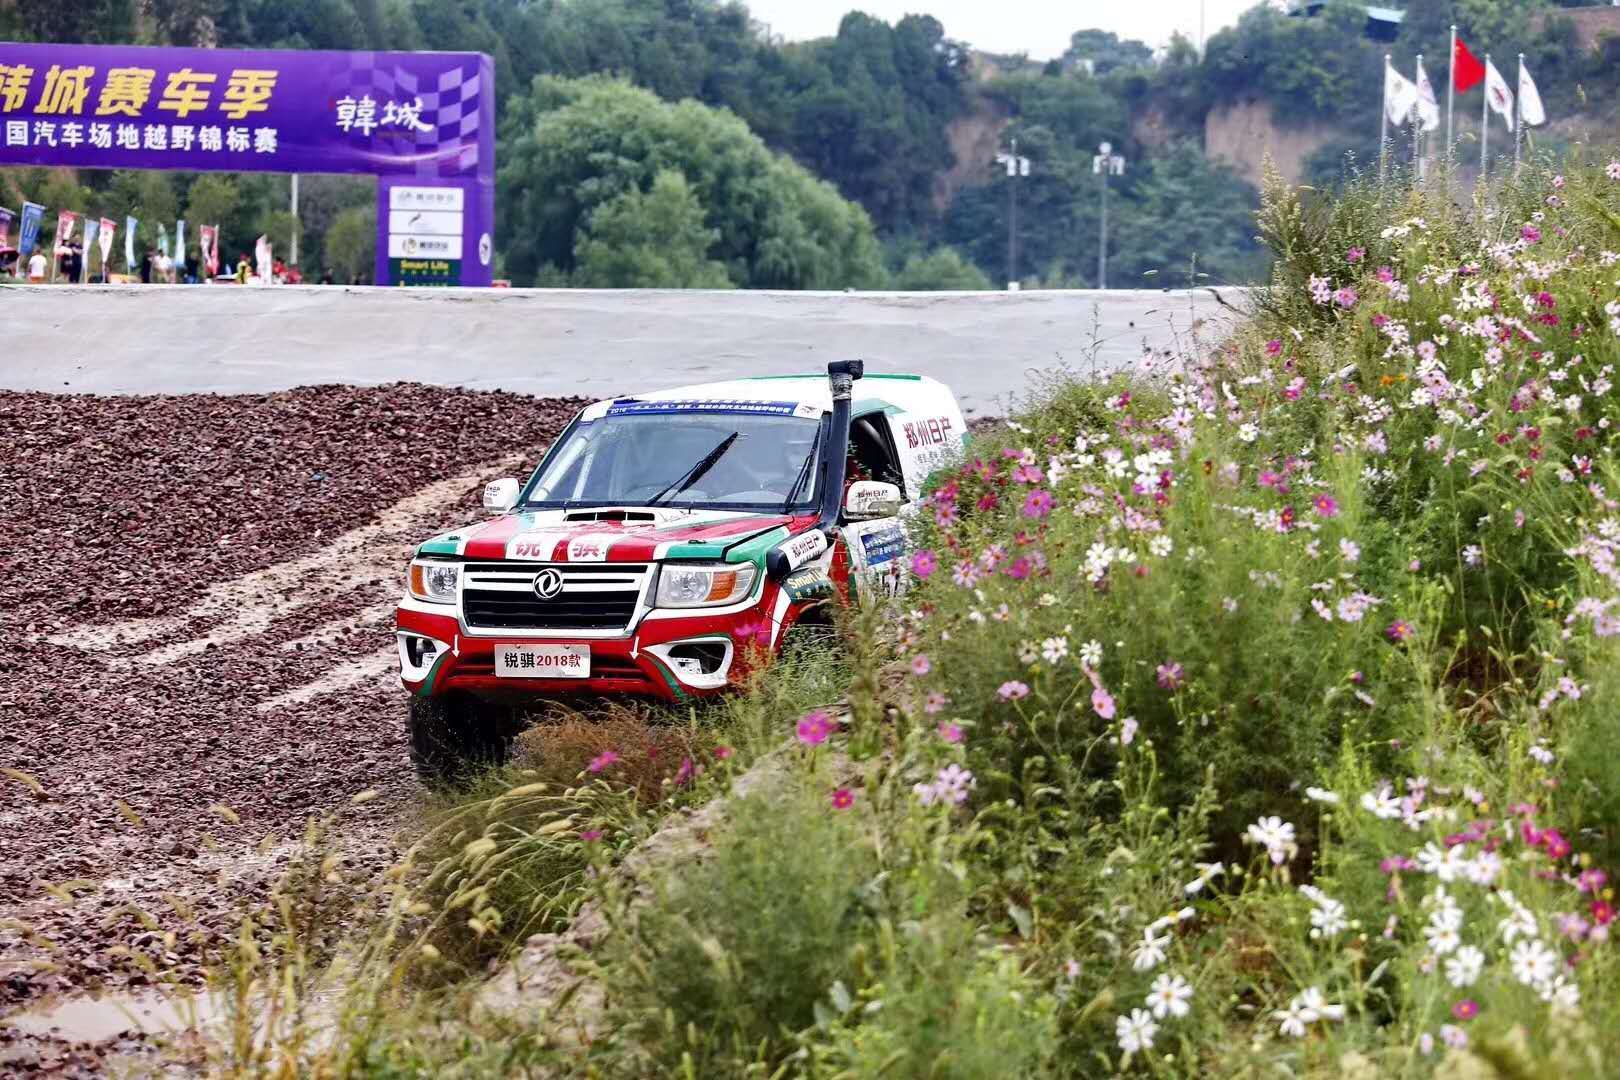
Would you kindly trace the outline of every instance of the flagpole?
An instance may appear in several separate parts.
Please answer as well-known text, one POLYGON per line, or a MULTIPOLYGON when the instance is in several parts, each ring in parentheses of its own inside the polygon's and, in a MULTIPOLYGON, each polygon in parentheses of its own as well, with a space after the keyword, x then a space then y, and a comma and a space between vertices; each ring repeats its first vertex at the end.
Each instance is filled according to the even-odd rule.
POLYGON ((1446 123, 1446 147, 1445 156, 1448 191, 1450 183, 1450 174, 1453 157, 1453 120, 1455 89, 1455 71, 1457 47, 1457 27, 1454 23, 1450 27, 1450 57, 1448 67, 1448 89, 1446 123))
MULTIPOLYGON (((1423 133, 1423 123, 1421 85, 1420 85, 1419 102, 1414 111, 1413 138, 1413 161, 1414 179, 1420 182, 1423 178, 1423 153, 1422 149, 1423 133)), ((1426 81, 1426 73, 1423 69, 1423 54, 1416 54, 1417 74, 1426 81)))
POLYGON ((1524 54, 1518 53, 1518 77, 1517 92, 1515 96, 1514 153, 1514 163, 1513 174, 1516 179, 1519 174, 1521 161, 1521 136, 1523 125, 1523 116, 1524 54))
MULTIPOLYGON (((1488 180, 1488 160, 1487 156, 1489 120, 1490 84, 1488 74, 1482 97, 1481 157, 1481 174, 1480 178, 1482 182, 1488 180)), ((1491 54, 1485 53, 1485 60, 1487 74, 1492 66, 1491 54)))
POLYGON ((1391 54, 1385 53, 1385 61, 1383 101, 1381 112, 1380 143, 1380 184, 1385 183, 1387 172, 1387 134, 1389 111, 1389 71, 1391 64, 1391 54))

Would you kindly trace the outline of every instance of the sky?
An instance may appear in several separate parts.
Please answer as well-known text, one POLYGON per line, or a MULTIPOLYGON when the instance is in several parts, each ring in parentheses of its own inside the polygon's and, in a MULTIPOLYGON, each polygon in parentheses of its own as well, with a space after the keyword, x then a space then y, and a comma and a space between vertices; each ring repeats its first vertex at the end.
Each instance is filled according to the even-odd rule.
POLYGON ((1063 53, 1072 31, 1096 27, 1158 46, 1166 44, 1177 29, 1197 42, 1202 7, 1206 35, 1235 22, 1238 16, 1259 0, 744 0, 755 19, 769 26, 772 33, 792 41, 833 35, 844 13, 854 8, 891 22, 911 13, 934 15, 943 25, 948 36, 985 51, 1000 53, 1027 52, 1033 59, 1046 60, 1063 53))

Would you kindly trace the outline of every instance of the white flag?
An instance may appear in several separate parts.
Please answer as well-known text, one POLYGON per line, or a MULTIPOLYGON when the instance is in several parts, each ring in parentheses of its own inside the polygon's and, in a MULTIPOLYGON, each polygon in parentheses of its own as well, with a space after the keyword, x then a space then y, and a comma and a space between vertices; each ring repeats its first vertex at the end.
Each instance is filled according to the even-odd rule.
POLYGON ((1386 75, 1384 97, 1384 109, 1389 122, 1397 127, 1404 124, 1418 102, 1418 86, 1403 76, 1391 65, 1386 64, 1386 75))
POLYGON ((1441 115, 1435 94, 1421 61, 1416 65, 1416 82, 1418 97, 1416 108, 1423 130, 1428 131, 1436 130, 1440 125, 1441 115))
POLYGON ((1504 78, 1496 68, 1493 61, 1487 58, 1486 69, 1485 92, 1489 108, 1503 117, 1509 131, 1514 129, 1514 96, 1504 78))
POLYGON ((1525 126, 1540 126, 1546 122, 1546 114, 1537 88, 1527 68, 1521 64, 1519 82, 1520 114, 1525 126))

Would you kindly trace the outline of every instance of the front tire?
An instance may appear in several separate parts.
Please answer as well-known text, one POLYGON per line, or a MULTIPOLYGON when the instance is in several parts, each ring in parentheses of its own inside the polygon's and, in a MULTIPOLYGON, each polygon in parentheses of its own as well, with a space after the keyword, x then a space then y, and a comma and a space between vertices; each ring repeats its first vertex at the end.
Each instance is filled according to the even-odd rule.
POLYGON ((478 771, 504 764, 508 759, 512 742, 517 732, 513 708, 486 703, 464 693, 428 697, 413 696, 410 700, 408 721, 411 760, 420 778, 429 784, 452 784, 478 771))

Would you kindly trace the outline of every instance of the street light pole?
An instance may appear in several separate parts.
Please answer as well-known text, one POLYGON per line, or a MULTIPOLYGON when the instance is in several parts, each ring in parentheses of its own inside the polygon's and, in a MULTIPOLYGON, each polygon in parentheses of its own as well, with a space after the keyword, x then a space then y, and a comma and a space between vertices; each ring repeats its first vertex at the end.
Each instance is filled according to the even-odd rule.
POLYGON ((1019 177, 1028 177, 1030 173, 1030 159, 1017 155, 1017 141, 1015 137, 1010 144, 1010 152, 996 155, 996 162, 1005 165, 1009 188, 1008 241, 1008 290, 1015 289, 1018 283, 1017 266, 1017 181, 1019 177))
POLYGON ((1126 159, 1114 153, 1110 142, 1103 142, 1099 147, 1099 152, 1094 158, 1092 170, 1101 177, 1100 199, 1101 203, 1098 261, 1098 289, 1107 289, 1107 237, 1108 233, 1107 196, 1109 175, 1123 175, 1126 159))
POLYGON ((290 245, 290 265, 297 267, 299 260, 298 250, 299 238, 299 175, 294 172, 291 176, 291 187, 290 208, 293 221, 290 245))

